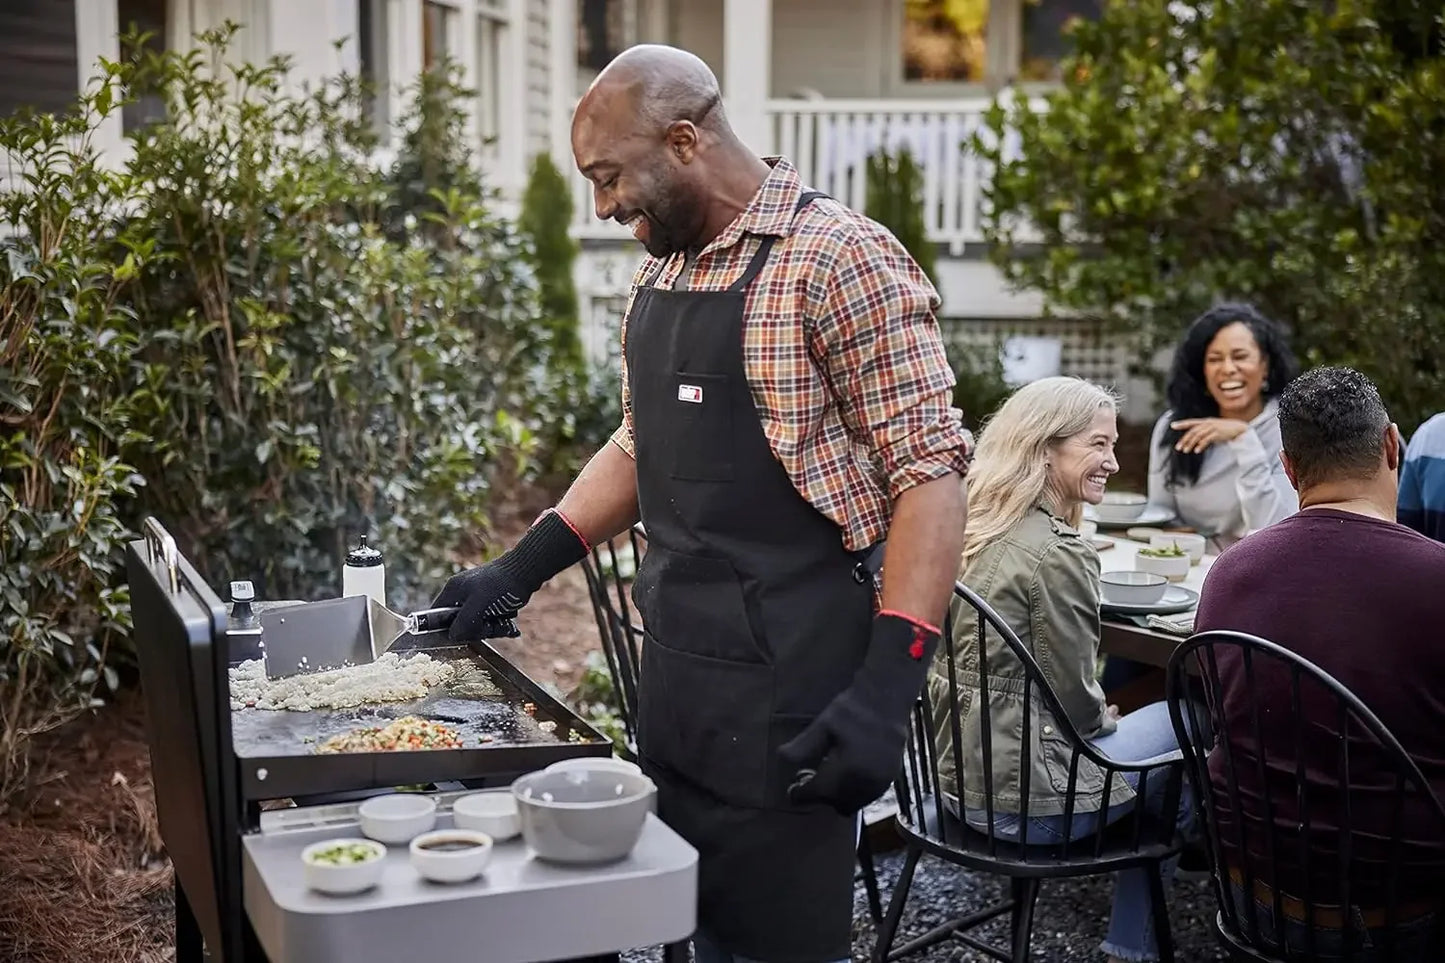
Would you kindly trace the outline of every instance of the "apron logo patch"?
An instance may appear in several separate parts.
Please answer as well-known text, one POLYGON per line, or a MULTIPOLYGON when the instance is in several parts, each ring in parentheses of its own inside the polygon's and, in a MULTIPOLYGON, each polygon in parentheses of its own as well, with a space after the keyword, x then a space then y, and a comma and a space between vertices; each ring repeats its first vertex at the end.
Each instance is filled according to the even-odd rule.
POLYGON ((694 403, 701 403, 703 399, 702 389, 700 386, 681 384, 678 388, 678 392, 677 397, 679 401, 694 403))

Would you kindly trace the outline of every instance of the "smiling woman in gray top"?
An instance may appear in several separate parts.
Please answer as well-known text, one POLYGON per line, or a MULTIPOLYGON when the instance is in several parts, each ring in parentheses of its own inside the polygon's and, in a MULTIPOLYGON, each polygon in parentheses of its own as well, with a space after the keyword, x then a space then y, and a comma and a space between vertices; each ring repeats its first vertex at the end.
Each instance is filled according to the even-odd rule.
POLYGON ((1148 485, 1149 502, 1172 511, 1179 522, 1217 540, 1221 547, 1297 512, 1299 503, 1278 459, 1281 446, 1275 397, 1299 370, 1283 329, 1249 305, 1228 302, 1209 309, 1192 324, 1176 352, 1167 391, 1170 408, 1156 423, 1151 440, 1148 485))

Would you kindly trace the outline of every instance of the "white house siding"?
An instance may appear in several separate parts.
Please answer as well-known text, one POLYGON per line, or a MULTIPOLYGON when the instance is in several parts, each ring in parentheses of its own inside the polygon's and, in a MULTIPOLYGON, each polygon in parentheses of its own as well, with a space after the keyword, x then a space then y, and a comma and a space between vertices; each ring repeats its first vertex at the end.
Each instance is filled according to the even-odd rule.
MULTIPOLYGON (((897 0, 772 0, 771 95, 788 98, 806 90, 831 98, 885 97, 884 77, 892 61, 886 48, 894 33, 884 29, 899 9, 897 0)), ((723 32, 724 4, 718 0, 673 0, 669 10, 670 42, 701 57, 720 78, 724 75, 723 32)))
POLYGON ((773 45, 771 63, 771 89, 773 97, 791 97, 806 89, 831 98, 861 98, 882 96, 888 34, 884 29, 889 13, 897 9, 890 0, 773 0, 773 45))

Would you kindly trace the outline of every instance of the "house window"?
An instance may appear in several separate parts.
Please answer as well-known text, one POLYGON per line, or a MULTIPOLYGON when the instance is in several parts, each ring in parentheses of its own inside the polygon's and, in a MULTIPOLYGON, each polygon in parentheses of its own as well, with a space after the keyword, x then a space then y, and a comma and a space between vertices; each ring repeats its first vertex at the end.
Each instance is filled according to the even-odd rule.
POLYGON ((35 2, 0 3, 0 116, 6 116, 23 107, 29 107, 41 112, 63 112, 76 100, 78 75, 77 26, 74 0, 55 2, 35 2))
POLYGON ((1069 24, 1076 19, 1097 19, 1101 12, 1102 0, 1023 0, 1021 31, 1019 79, 1023 81, 1044 82, 1060 81, 1059 62, 1071 52, 1072 43, 1067 31, 1069 24))
POLYGON ((450 54, 452 49, 451 42, 454 35, 453 24, 456 13, 450 6, 427 0, 423 5, 423 68, 429 71, 439 67, 450 54))
MULTIPOLYGON (((158 52, 166 50, 167 22, 167 0, 118 0, 117 9, 121 34, 133 31, 150 34, 143 46, 144 50, 158 52)), ((134 101, 122 106, 122 130, 126 135, 167 119, 164 98, 158 90, 143 88, 131 92, 136 95, 134 101)), ((121 56, 131 56, 132 50, 121 50, 121 56)))
POLYGON ((387 37, 387 0, 360 0, 358 7, 358 54, 360 78, 368 89, 366 95, 369 112, 377 131, 386 131, 390 123, 390 93, 391 75, 387 37))
POLYGON ((635 4, 621 0, 582 0, 578 5, 578 66, 594 73, 599 72, 630 44, 635 32, 635 4))
POLYGON ((990 0, 905 0, 902 25, 903 71, 905 80, 912 82, 982 83, 986 80, 988 64, 988 32, 990 16, 990 0))
POLYGON ((502 59, 507 26, 504 0, 479 0, 477 21, 476 52, 477 128, 480 141, 485 148, 494 144, 500 132, 502 71, 500 65, 502 59))

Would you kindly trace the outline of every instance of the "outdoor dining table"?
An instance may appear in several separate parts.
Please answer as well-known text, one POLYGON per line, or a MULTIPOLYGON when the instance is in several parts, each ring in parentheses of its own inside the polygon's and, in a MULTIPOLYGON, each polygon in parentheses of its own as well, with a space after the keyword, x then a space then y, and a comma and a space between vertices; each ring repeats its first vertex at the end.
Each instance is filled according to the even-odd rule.
MULTIPOLYGON (((1106 606, 1101 619, 1101 651, 1107 655, 1114 655, 1161 669, 1165 668, 1176 647, 1188 637, 1145 626, 1135 617, 1110 612, 1106 606)), ((1134 570, 1137 551, 1148 546, 1121 534, 1099 532, 1115 544, 1099 552, 1101 572, 1134 570)), ((1191 566, 1188 574, 1181 584, 1197 593, 1201 591, 1209 568, 1217 556, 1210 546, 1199 563, 1191 566)))

